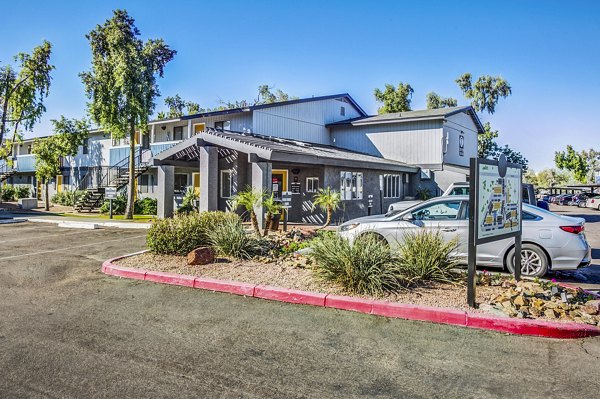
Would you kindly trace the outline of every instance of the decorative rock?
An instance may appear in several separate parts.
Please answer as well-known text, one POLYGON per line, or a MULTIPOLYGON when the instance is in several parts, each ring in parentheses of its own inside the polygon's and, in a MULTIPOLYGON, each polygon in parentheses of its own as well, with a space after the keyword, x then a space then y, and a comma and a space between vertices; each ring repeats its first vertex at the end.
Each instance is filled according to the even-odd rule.
POLYGON ((204 265, 209 264, 214 262, 215 258, 215 252, 213 248, 204 246, 206 247, 200 247, 195 249, 188 253, 187 258, 187 265, 204 265))
POLYGON ((522 296, 517 296, 514 300, 513 302, 515 306, 521 307, 527 305, 528 303, 527 299, 522 296))
POLYGON ((588 313, 591 314, 596 314, 600 313, 600 300, 590 300, 585 303, 585 307, 587 307, 595 309, 595 313, 588 313))
POLYGON ((556 318, 556 316, 555 312, 551 309, 547 309, 544 311, 544 315, 549 318, 554 319, 556 318))

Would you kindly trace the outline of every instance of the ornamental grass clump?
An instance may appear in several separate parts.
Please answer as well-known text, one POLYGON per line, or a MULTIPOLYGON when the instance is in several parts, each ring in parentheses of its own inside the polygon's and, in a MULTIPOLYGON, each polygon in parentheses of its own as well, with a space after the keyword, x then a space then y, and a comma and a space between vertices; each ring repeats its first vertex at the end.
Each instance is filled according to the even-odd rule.
POLYGON ((336 234, 324 234, 313 240, 309 256, 315 263, 314 271, 317 277, 325 281, 339 284, 352 293, 380 296, 388 292, 394 292, 402 289, 403 278, 399 266, 399 259, 396 252, 392 251, 386 242, 374 236, 361 237, 352 244, 346 239, 336 234))
POLYGON ((240 219, 231 219, 217 225, 208 232, 209 242, 219 254, 230 257, 243 260, 249 259, 256 255, 260 255, 266 247, 264 240, 256 237, 256 236, 245 231, 240 219))
POLYGON ((434 281, 450 283, 455 281, 458 277, 454 270, 459 265, 459 259, 456 255, 458 244, 458 237, 446 243, 442 235, 439 231, 430 231, 424 230, 416 232, 405 233, 398 247, 399 265, 402 275, 407 282, 415 284, 427 281, 434 281))
POLYGON ((221 225, 233 221, 241 223, 238 215, 233 213, 220 212, 210 212, 194 213, 179 215, 173 218, 162 219, 158 219, 153 222, 148 232, 146 240, 149 248, 153 253, 171 255, 185 255, 194 249, 203 246, 211 245, 209 237, 209 233, 215 230, 221 225))

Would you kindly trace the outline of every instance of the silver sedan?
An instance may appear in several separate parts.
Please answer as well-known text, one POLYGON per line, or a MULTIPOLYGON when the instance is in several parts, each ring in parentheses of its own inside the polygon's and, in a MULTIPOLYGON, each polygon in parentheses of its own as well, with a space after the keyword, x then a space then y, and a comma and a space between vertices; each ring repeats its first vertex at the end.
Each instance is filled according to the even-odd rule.
MULTIPOLYGON (((591 261, 591 248, 584 235, 584 219, 560 215, 523 203, 522 274, 529 276, 543 276, 550 270, 570 270, 589 265, 591 261)), ((468 196, 435 197, 403 211, 355 219, 339 225, 338 233, 352 241, 361 236, 371 234, 386 240, 392 246, 398 245, 406 233, 423 229, 440 231, 444 239, 449 241, 457 236, 459 240, 457 255, 466 261, 468 242, 468 196)), ((514 269, 514 239, 506 239, 477 246, 477 266, 500 268, 507 267, 511 273, 514 269)))

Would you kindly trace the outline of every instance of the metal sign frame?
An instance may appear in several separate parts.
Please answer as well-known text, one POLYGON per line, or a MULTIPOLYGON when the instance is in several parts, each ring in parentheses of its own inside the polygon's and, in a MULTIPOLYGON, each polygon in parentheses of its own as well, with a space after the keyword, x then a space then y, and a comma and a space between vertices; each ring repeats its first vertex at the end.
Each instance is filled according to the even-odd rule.
POLYGON ((468 270, 467 301, 470 307, 476 307, 475 296, 475 288, 476 266, 477 245, 514 237, 515 241, 515 250, 514 275, 516 280, 520 280, 521 268, 522 215, 522 166, 518 164, 508 163, 503 154, 498 161, 480 158, 470 158, 469 220, 468 259, 468 270), (520 184, 518 189, 519 219, 519 226, 518 230, 503 234, 480 238, 478 233, 479 223, 478 217, 479 201, 480 165, 488 165, 497 166, 499 171, 499 177, 504 177, 508 168, 520 169, 520 184))

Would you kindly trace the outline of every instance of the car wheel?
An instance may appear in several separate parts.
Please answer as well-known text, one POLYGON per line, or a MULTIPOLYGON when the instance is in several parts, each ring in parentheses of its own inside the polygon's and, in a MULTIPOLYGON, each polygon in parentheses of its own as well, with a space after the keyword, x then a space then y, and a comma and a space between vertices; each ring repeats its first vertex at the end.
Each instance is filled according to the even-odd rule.
POLYGON ((380 234, 373 232, 368 232, 361 235, 356 238, 355 242, 360 242, 360 241, 365 239, 372 238, 384 244, 389 247, 389 244, 385 237, 380 234))
MULTIPOLYGON (((548 258, 546 254, 539 246, 532 244, 523 244, 521 251, 521 275, 531 277, 542 277, 547 273, 549 264, 548 258)), ((506 265, 509 271, 514 274, 515 249, 513 247, 508 253, 506 259, 506 265)))

